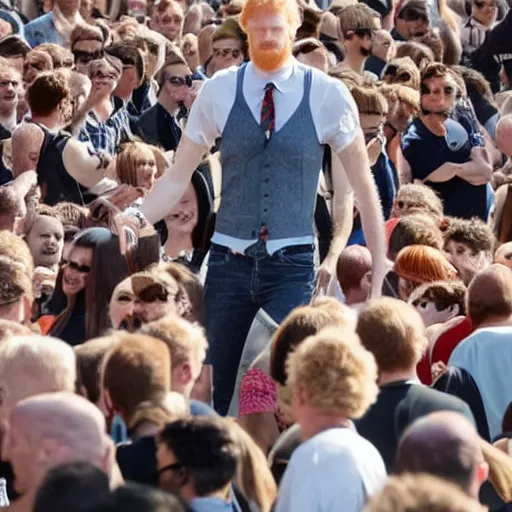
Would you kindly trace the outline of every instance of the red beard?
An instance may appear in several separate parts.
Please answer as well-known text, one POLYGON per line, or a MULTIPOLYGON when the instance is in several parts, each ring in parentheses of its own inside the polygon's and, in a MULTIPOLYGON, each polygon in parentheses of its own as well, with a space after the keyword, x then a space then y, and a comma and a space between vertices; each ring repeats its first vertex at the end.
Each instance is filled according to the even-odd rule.
POLYGON ((249 56, 254 65, 259 69, 265 72, 271 72, 276 71, 281 68, 284 64, 292 55, 291 48, 291 43, 289 40, 284 48, 280 48, 262 49, 251 46, 251 40, 249 35, 249 56))

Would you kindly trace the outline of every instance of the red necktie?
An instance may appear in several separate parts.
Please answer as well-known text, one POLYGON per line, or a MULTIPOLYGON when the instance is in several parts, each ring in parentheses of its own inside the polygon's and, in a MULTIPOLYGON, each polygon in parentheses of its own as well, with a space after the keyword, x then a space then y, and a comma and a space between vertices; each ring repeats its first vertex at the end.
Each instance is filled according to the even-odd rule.
POLYGON ((265 93, 262 106, 261 113, 261 119, 260 124, 264 131, 266 138, 266 146, 270 140, 275 130, 275 109, 273 97, 273 91, 275 87, 273 83, 268 83, 265 87, 265 93))

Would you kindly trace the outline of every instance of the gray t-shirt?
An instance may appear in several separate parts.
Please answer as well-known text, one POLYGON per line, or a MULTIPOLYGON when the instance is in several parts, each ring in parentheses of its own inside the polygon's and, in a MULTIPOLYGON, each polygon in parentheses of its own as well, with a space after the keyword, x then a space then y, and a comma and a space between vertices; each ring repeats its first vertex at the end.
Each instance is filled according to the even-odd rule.
POLYGON ((345 512, 359 512, 371 496, 379 490, 384 483, 387 475, 383 460, 374 446, 356 432, 346 428, 331 428, 316 435, 299 446, 293 454, 282 480, 275 512, 332 512, 338 510, 345 512))

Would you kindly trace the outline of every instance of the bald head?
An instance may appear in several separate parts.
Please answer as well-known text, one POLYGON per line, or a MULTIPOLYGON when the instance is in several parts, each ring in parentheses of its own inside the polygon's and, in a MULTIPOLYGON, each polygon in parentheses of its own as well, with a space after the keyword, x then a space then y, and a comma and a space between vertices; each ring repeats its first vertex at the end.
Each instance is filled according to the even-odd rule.
POLYGON ((512 242, 508 242, 501 245, 496 251, 494 257, 494 262, 504 265, 512 269, 512 242))
POLYGON ((467 312, 474 326, 476 327, 485 322, 495 322, 507 320, 512 314, 512 270, 504 265, 498 264, 494 264, 479 272, 473 279, 468 287, 467 302, 467 312))
POLYGON ((11 428, 5 440, 2 456, 12 463, 16 478, 19 483, 18 491, 23 492, 35 491, 49 469, 63 463, 78 461, 88 462, 107 472, 110 447, 106 433, 105 419, 99 409, 85 399, 72 393, 61 392, 37 395, 23 400, 11 411, 10 420, 11 428), (24 450, 32 455, 29 460, 34 467, 28 468, 24 450))
POLYGON ((468 494, 472 496, 477 496, 481 482, 477 481, 481 479, 480 467, 485 466, 480 445, 480 439, 474 426, 461 414, 449 411, 443 411, 430 414, 414 422, 405 432, 398 446, 395 468, 396 473, 428 473, 456 483, 468 494))
POLYGON ((0 392, 3 399, 0 406, 0 416, 6 417, 8 411, 14 407, 20 400, 43 393, 62 391, 73 392, 75 387, 76 375, 76 361, 73 349, 66 343, 55 338, 32 335, 26 336, 15 336, 3 341, 0 347, 0 392))
POLYGON ((512 156, 512 114, 508 114, 501 117, 496 126, 496 143, 499 149, 508 157, 512 156))
POLYGON ((15 178, 25 171, 36 169, 38 160, 44 137, 44 133, 40 127, 33 123, 23 122, 14 131, 12 137, 12 173, 15 178))

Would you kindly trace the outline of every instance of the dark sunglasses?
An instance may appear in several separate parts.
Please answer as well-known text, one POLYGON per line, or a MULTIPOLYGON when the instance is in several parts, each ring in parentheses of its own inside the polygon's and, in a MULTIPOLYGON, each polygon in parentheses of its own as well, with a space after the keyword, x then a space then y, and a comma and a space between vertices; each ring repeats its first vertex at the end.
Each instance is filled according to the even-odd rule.
MULTIPOLYGON (((452 86, 448 85, 444 87, 444 92, 446 96, 450 96, 454 95, 456 91, 454 87, 452 86)), ((425 95, 429 95, 433 93, 430 88, 429 89, 426 85, 422 84, 420 88, 420 92, 422 96, 425 95)))
POLYGON ((154 283, 140 291, 138 295, 139 300, 146 303, 152 303, 158 301, 167 302, 169 295, 169 291, 162 285, 158 283, 154 283))
POLYGON ((94 75, 95 78, 102 79, 106 79, 115 80, 117 79, 117 75, 113 73, 108 73, 106 74, 101 71, 102 70, 97 70, 95 74, 94 75))
POLYGON ((90 272, 91 271, 91 267, 87 265, 80 265, 76 262, 69 260, 62 260, 61 263, 62 266, 67 266, 73 270, 80 273, 86 274, 90 272))
POLYGON ((357 29, 353 30, 353 33, 362 39, 366 37, 373 39, 375 33, 374 29, 366 28, 359 28, 361 29, 357 29))
POLYGON ((87 64, 91 62, 93 60, 99 59, 103 57, 104 53, 103 51, 91 52, 83 51, 79 50, 75 50, 71 53, 73 53, 76 62, 81 62, 79 63, 87 64))
POLYGON ((226 58, 230 56, 234 59, 238 59, 239 58, 241 54, 241 50, 236 48, 213 48, 212 51, 214 56, 219 58, 226 58))
POLYGON ((183 86, 192 87, 194 75, 186 75, 185 77, 175 76, 171 76, 167 77, 167 81, 174 86, 177 87, 183 86))
POLYGON ((497 7, 495 2, 487 3, 483 1, 475 0, 474 4, 477 9, 482 9, 487 6, 493 8, 497 7))

